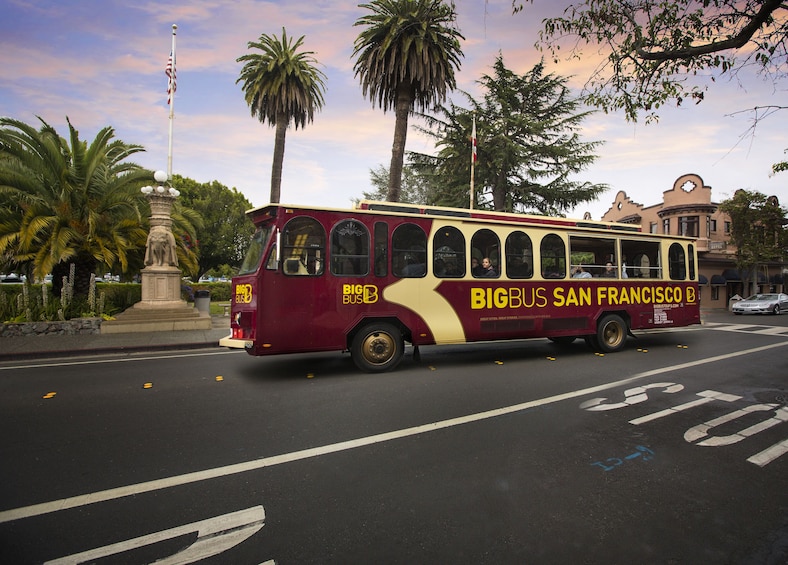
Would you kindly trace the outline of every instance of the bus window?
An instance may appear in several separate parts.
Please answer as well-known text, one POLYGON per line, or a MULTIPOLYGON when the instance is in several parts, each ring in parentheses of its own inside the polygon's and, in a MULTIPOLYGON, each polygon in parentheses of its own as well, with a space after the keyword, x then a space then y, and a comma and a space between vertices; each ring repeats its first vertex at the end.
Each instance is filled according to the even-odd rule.
POLYGON ((381 277, 386 276, 388 271, 387 267, 388 257, 388 224, 384 222, 376 222, 374 225, 374 263, 375 275, 381 277))
POLYGON ((472 237, 471 242, 472 258, 477 260, 479 267, 471 273, 477 277, 500 276, 500 241, 497 235, 491 229, 479 229, 472 237), (483 272, 482 262, 485 257, 489 259, 495 274, 493 275, 483 272))
POLYGON ((533 266, 533 249, 530 237, 525 233, 521 231, 514 231, 507 237, 505 245, 506 263, 506 276, 513 279, 531 278, 533 275, 532 264, 533 266))
POLYGON ((392 233, 392 273, 398 277, 422 277, 426 275, 426 235, 420 227, 414 224, 407 223, 399 226, 392 233))
POLYGON ((273 242, 265 267, 268 270, 277 270, 278 268, 279 255, 278 250, 279 240, 278 238, 273 242))
POLYGON ((540 246, 540 257, 542 277, 552 279, 566 277, 566 254, 565 243, 558 235, 552 234, 548 234, 542 240, 540 246))
POLYGON ((674 243, 670 246, 668 255, 670 280, 686 280, 686 272, 685 251, 681 244, 677 243, 674 243))
POLYGON ((340 222, 333 228, 331 236, 331 273, 338 276, 362 276, 369 273, 369 233, 366 227, 356 220, 348 219, 340 222))
POLYGON ((625 266, 628 277, 635 278, 661 278, 660 257, 660 243, 653 241, 631 240, 625 239, 621 241, 622 262, 625 266))
POLYGON ((267 226, 259 226, 255 231, 241 267, 239 271, 239 275, 250 274, 256 272, 260 264, 263 254, 264 249, 271 232, 271 228, 267 226))
POLYGON ((616 240, 598 237, 576 236, 570 236, 570 271, 575 275, 575 269, 579 267, 595 276, 618 277, 618 262, 616 256, 616 240), (608 262, 613 266, 612 270, 608 271, 606 267, 608 262))
POLYGON ((689 280, 695 280, 696 276, 696 263, 695 265, 696 258, 695 254, 694 245, 690 244, 688 247, 689 253, 689 280))
POLYGON ((285 225, 281 242, 282 250, 283 272, 287 275, 322 275, 324 267, 325 247, 326 236, 324 228, 316 219, 306 216, 301 216, 292 219, 285 225))
POLYGON ((433 239, 433 268, 432 272, 438 277, 443 278, 457 278, 465 276, 465 239, 462 233, 456 227, 444 227, 437 230, 433 239))

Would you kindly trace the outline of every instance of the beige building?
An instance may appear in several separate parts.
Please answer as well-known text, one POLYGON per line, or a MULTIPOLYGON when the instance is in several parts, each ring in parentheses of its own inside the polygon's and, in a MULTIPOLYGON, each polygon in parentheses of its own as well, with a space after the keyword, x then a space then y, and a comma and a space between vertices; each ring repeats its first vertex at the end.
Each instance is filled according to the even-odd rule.
MULTIPOLYGON (((704 184, 700 176, 693 174, 687 174, 678 178, 670 189, 663 192, 662 202, 649 206, 633 202, 623 190, 618 192, 611 208, 603 215, 602 220, 638 224, 644 232, 689 236, 697 239, 698 268, 701 293, 701 308, 726 308, 731 297, 737 295, 744 296, 749 293, 743 287, 742 278, 735 265, 735 247, 728 243, 730 232, 730 221, 728 216, 718 210, 718 204, 712 201, 712 188, 704 184)), ((763 266, 758 275, 758 289, 763 292, 775 291, 782 292, 786 264, 774 263, 763 266)))

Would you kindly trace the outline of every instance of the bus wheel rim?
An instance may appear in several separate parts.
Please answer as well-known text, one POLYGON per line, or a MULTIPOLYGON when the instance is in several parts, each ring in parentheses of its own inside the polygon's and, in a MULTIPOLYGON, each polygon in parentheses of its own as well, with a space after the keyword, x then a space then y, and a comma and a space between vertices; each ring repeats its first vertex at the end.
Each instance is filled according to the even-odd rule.
POLYGON ((396 344, 392 336, 384 332, 375 332, 368 335, 364 340, 362 350, 364 356, 367 361, 374 364, 383 364, 389 361, 393 356, 396 350, 396 344))
POLYGON ((622 341, 624 333, 623 330, 619 324, 612 322, 605 326, 603 334, 604 341, 611 346, 616 346, 622 341))

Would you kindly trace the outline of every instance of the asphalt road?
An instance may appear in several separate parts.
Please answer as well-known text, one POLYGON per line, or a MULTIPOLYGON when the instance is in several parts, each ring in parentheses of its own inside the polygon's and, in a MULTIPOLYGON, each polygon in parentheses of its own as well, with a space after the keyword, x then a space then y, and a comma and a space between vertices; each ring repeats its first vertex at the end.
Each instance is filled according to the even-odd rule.
POLYGON ((420 364, 409 358, 392 374, 359 374, 347 356, 332 354, 262 358, 221 350, 0 364, 0 563, 144 563, 169 558, 165 563, 583 563, 788 563, 788 317, 735 317, 724 312, 691 330, 640 334, 623 352, 599 357, 579 342, 563 348, 544 340, 422 349, 420 364))

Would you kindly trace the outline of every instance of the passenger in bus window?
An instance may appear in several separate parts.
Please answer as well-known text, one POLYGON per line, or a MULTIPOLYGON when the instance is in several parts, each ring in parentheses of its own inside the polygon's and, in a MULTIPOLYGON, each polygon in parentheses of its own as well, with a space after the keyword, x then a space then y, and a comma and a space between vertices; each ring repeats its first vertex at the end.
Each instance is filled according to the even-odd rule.
POLYGON ((528 262, 517 256, 513 256, 507 259, 507 275, 511 278, 530 278, 532 274, 528 262))
POLYGON ((446 265, 443 259, 435 259, 433 266, 433 271, 436 277, 447 277, 447 270, 446 265))
POLYGON ((475 257, 471 257, 471 272, 474 277, 480 277, 485 275, 483 269, 479 263, 478 259, 475 257))
POLYGON ((481 268, 481 274, 477 275, 485 278, 496 278, 498 275, 489 258, 486 257, 482 259, 481 268))
POLYGON ((585 269, 581 266, 577 266, 573 274, 573 278, 591 278, 592 274, 590 272, 583 270, 585 269))
POLYGON ((611 262, 607 262, 605 266, 605 269, 601 275, 601 277, 613 278, 617 278, 617 274, 615 268, 611 262))
POLYGON ((425 263, 419 261, 415 255, 409 254, 405 254, 405 260, 406 264, 402 271, 401 276, 408 278, 415 278, 424 276, 426 273, 426 267, 425 263))

